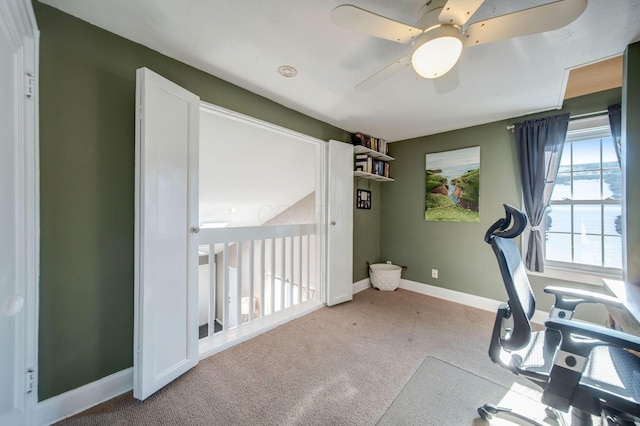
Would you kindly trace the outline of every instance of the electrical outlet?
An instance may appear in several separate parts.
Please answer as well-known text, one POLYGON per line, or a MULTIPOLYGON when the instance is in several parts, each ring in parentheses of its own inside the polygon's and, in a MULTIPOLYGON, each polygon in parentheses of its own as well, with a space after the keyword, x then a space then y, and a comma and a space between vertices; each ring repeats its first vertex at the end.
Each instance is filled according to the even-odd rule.
POLYGON ((438 269, 432 269, 432 278, 436 278, 437 280, 438 276, 438 269))

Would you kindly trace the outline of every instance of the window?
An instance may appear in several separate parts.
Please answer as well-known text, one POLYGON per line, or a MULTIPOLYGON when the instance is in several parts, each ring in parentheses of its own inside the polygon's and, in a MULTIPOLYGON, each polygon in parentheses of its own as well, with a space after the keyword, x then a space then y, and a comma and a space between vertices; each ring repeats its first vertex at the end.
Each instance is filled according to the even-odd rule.
POLYGON ((620 275, 622 267, 622 180, 620 168, 609 128, 607 115, 570 122, 559 169, 545 221, 545 265, 611 275, 620 275))

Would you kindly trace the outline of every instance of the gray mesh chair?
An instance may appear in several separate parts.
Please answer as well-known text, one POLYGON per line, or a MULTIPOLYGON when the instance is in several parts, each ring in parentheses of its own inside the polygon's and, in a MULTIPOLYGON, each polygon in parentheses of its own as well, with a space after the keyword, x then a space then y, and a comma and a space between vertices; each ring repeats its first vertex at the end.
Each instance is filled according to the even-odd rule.
MULTIPOLYGON (((494 223, 485 234, 485 241, 490 244, 496 256, 509 301, 501 304, 497 312, 488 354, 493 362, 538 385, 542 390, 542 402, 548 406, 547 415, 552 418, 558 415, 556 411, 571 412, 571 425, 592 425, 592 415, 604 417, 608 425, 635 425, 640 418, 640 359, 625 349, 640 351, 640 338, 604 327, 571 321, 576 306, 585 302, 602 303, 619 308, 624 307, 617 299, 601 294, 560 287, 548 287, 543 291, 555 295, 555 303, 543 331, 533 331, 530 322, 535 310, 535 299, 517 246, 513 239, 521 234, 527 225, 527 219, 523 212, 505 203, 505 216, 494 223)), ((486 404, 477 410, 483 419, 489 419, 494 415, 517 418, 535 425, 542 424, 507 408, 486 404)))

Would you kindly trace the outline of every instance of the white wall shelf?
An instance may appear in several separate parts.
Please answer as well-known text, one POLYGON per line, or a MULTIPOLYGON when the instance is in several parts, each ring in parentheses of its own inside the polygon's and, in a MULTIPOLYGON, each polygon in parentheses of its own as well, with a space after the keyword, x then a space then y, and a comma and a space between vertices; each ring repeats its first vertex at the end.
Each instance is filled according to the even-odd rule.
MULTIPOLYGON (((394 158, 381 152, 371 149, 361 145, 354 145, 354 155, 365 154, 369 157, 376 160, 385 162, 386 163, 394 160, 394 158)), ((369 173, 359 170, 354 171, 354 176, 360 178, 381 182, 393 182, 394 179, 373 173, 369 173)))
POLYGON ((392 161, 395 159, 392 157, 377 151, 365 147, 361 145, 354 145, 354 154, 366 154, 373 158, 384 161, 389 162, 387 161, 392 161))
POLYGON ((395 180, 394 179, 382 176, 375 174, 368 173, 360 171, 354 171, 354 176, 357 177, 382 182, 392 182, 395 180))

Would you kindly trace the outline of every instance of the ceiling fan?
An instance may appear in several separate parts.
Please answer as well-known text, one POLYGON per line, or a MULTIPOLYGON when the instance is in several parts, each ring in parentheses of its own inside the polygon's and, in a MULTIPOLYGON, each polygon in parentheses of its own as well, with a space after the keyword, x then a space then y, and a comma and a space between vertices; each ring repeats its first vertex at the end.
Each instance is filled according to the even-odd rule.
POLYGON ((411 53, 399 59, 356 86, 357 91, 367 90, 399 71, 411 65, 419 76, 426 78, 437 78, 447 73, 457 63, 463 48, 531 34, 544 32, 562 28, 577 19, 587 7, 587 0, 561 0, 508 14, 465 25, 485 0, 430 0, 420 9, 418 21, 415 26, 405 24, 352 5, 340 5, 333 10, 331 16, 335 24, 381 38, 404 44, 412 43, 411 53))

